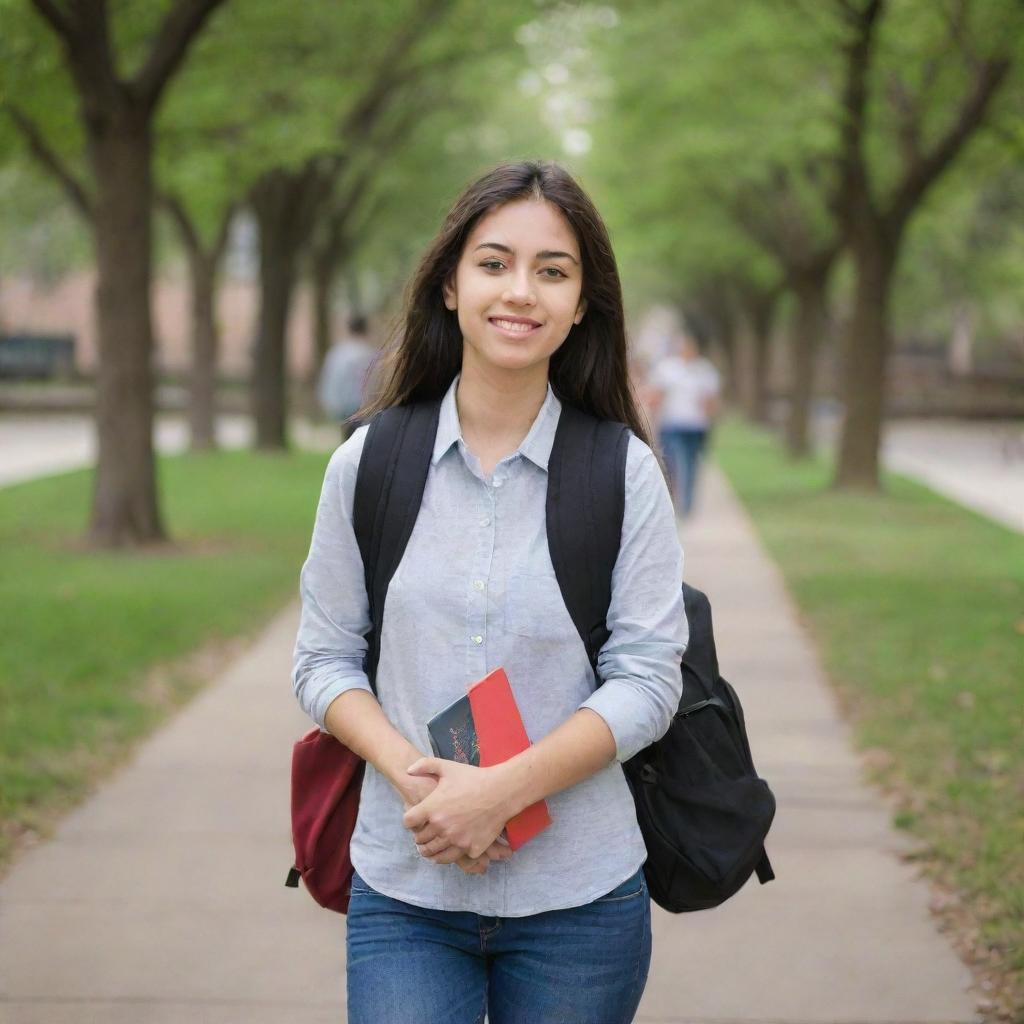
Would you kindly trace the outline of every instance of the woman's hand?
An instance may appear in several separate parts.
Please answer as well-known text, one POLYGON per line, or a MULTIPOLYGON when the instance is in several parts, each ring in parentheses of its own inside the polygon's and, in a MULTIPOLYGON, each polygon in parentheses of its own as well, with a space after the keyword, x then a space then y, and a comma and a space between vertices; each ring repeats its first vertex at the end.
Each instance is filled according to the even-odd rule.
POLYGON ((407 774, 418 779, 427 777, 436 779, 436 788, 403 815, 403 824, 414 832, 417 844, 423 857, 440 864, 455 863, 466 857, 476 860, 485 854, 491 859, 505 859, 513 851, 496 841, 511 814, 511 798, 504 773, 500 771, 500 766, 480 768, 437 758, 422 758, 407 769, 407 774))
POLYGON ((481 875, 485 874, 490 864, 495 861, 507 859, 512 856, 512 850, 508 845, 499 840, 494 843, 478 858, 474 858, 464 855, 453 863, 467 874, 476 875, 481 875))
POLYGON ((417 805, 433 792, 437 785, 437 779, 432 776, 414 776, 407 774, 396 783, 396 787, 402 799, 406 811, 417 805))
MULTIPOLYGON (((398 783, 397 788, 407 811, 421 802, 436 789, 439 780, 433 775, 418 776, 406 774, 398 783)), ((454 862, 464 873, 475 875, 484 875, 491 861, 507 859, 513 853, 508 846, 500 842, 495 842, 479 857, 475 858, 464 855, 454 862)))

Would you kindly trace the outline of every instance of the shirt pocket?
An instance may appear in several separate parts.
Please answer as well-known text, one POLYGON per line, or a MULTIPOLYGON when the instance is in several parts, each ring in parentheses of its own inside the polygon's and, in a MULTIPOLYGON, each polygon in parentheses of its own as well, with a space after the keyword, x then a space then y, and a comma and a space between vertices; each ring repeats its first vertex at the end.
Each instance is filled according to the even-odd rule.
POLYGON ((565 605, 556 577, 552 574, 516 574, 509 577, 506 588, 505 609, 505 632, 513 635, 538 639, 564 640, 575 635, 575 629, 565 605))

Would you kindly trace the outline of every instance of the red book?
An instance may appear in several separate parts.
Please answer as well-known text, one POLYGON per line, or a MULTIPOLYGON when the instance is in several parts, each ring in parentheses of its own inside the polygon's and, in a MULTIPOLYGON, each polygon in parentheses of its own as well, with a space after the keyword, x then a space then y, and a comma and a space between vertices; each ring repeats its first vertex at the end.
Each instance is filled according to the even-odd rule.
MULTIPOLYGON (((481 766, 495 765, 507 760, 529 747, 530 743, 504 668, 498 668, 470 687, 468 694, 479 743, 481 766)), ((506 831, 511 849, 516 850, 552 823, 546 803, 542 800, 526 808, 507 822, 506 831)))
MULTIPOLYGON (((432 747, 438 756, 484 767, 498 764, 509 759, 529 747, 530 743, 505 671, 501 667, 472 685, 468 691, 468 698, 461 698, 432 719, 428 726, 432 747)), ((510 847, 517 850, 551 823, 551 818, 545 801, 538 801, 508 821, 506 831, 510 847)))

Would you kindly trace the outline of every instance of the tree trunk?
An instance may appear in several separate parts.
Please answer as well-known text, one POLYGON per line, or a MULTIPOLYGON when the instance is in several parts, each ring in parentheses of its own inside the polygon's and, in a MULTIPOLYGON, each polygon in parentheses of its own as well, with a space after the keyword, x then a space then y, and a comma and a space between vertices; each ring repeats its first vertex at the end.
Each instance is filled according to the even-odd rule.
POLYGON ((217 258, 208 254, 196 251, 188 253, 192 294, 192 362, 190 382, 190 446, 193 451, 210 450, 216 447, 215 429, 217 360, 219 349, 215 314, 216 278, 217 258))
POLYGON ((791 458, 800 459, 808 457, 811 451, 810 432, 810 419, 814 388, 817 352, 827 324, 827 295, 828 269, 817 269, 794 278, 793 283, 797 304, 794 324, 789 336, 790 346, 790 399, 785 431, 786 450, 791 458))
POLYGON ((324 360, 330 347, 333 335, 333 287, 336 276, 337 262, 333 254, 320 250, 313 253, 312 264, 312 294, 314 321, 314 335, 313 358, 310 371, 309 385, 315 388, 320 376, 324 360))
POLYGON ((973 369, 973 354, 976 326, 973 306, 968 301, 963 301, 956 306, 953 315, 953 327, 947 353, 947 363, 949 370, 954 376, 963 377, 969 376, 973 369))
POLYGON ((272 171, 263 177, 251 191, 252 204, 259 225, 260 239, 260 307, 255 345, 252 390, 252 405, 256 428, 256 446, 260 449, 283 449, 287 448, 286 427, 286 347, 288 318, 298 271, 299 252, 308 239, 315 217, 329 190, 332 179, 318 176, 315 166, 311 164, 299 172, 272 171))
POLYGON ((721 285, 716 284, 708 288, 698 301, 698 305, 709 334, 709 348, 717 346, 721 354, 721 363, 723 371, 723 383, 722 390, 723 398, 728 402, 735 400, 738 394, 737 323, 732 298, 721 285))
POLYGON ((745 303, 747 312, 748 326, 741 398, 745 414, 752 422, 763 424, 768 422, 767 395, 771 330, 777 295, 770 293, 754 293, 747 296, 745 303))
POLYGON ((722 355, 724 377, 722 389, 723 398, 727 401, 736 401, 738 396, 737 351, 737 335, 736 326, 732 318, 719 322, 715 338, 722 355))
POLYGON ((128 111, 89 122, 88 154, 96 183, 94 235, 98 280, 96 298, 98 347, 96 417, 99 448, 89 538, 99 546, 109 547, 156 542, 166 539, 159 514, 153 446, 153 337, 150 310, 151 258, 151 131, 145 115, 128 111))
POLYGON ((842 391, 844 416, 834 485, 841 488, 875 491, 879 489, 879 455, 885 394, 886 365, 891 345, 888 311, 892 280, 898 249, 898 237, 886 237, 881 230, 872 230, 864 223, 852 248, 855 270, 855 291, 853 312, 843 336, 843 368, 842 391))
POLYGON ((287 448, 286 429, 286 348, 287 326, 296 276, 297 252, 292 248, 274 244, 273 238, 264 233, 261 224, 261 249, 260 276, 261 294, 258 330, 254 356, 253 397, 253 411, 256 427, 256 447, 262 449, 283 449, 287 448))

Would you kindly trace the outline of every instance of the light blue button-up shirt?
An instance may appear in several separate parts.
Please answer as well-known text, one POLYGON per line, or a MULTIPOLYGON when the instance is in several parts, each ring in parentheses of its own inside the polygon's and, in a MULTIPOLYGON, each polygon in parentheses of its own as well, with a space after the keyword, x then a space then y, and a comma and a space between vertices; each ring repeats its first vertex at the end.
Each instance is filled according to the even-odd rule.
MULTIPOLYGON (((402 826, 403 801, 383 776, 367 765, 351 855, 358 873, 379 892, 418 906, 496 916, 520 916, 587 903, 611 890, 639 868, 647 856, 621 763, 665 733, 681 698, 680 660, 689 637, 681 593, 682 555, 671 500, 655 456, 643 441, 631 434, 627 454, 625 514, 607 621, 611 633, 597 664, 604 683, 598 689, 584 646, 564 605, 548 551, 545 515, 547 466, 562 405, 551 389, 524 441, 486 477, 462 438, 455 397, 458 377, 444 398, 419 516, 400 565, 386 594, 376 692, 387 719, 422 753, 430 754, 426 722, 488 672, 504 666, 531 740, 537 742, 584 706, 602 716, 616 741, 616 760, 584 781, 547 799, 553 824, 505 861, 491 864, 484 876, 469 876, 455 865, 439 866, 419 857, 412 834, 402 826)), ((363 665, 370 619, 361 558, 352 525, 355 481, 366 430, 364 426, 334 453, 326 472, 309 554, 301 574, 302 615, 295 651, 293 683, 300 705, 322 728, 329 703, 351 688, 370 689, 363 665)))

